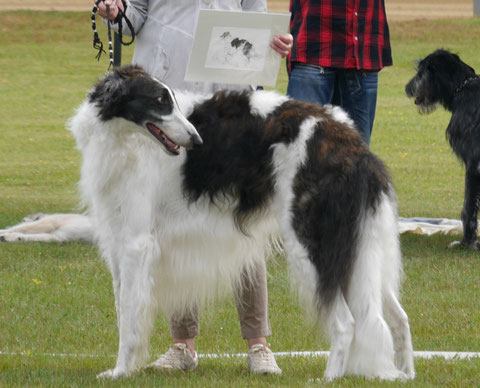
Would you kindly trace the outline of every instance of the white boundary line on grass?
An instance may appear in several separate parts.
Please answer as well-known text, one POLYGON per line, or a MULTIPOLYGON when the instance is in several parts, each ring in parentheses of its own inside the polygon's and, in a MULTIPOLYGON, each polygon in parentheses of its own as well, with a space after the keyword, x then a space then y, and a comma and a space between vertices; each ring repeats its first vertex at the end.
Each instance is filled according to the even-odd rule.
MULTIPOLYGON (((414 351, 414 358, 431 359, 437 357, 446 359, 447 360, 468 360, 476 358, 480 358, 480 352, 465 352, 443 351, 414 351)), ((100 358, 107 357, 114 358, 117 356, 109 355, 78 354, 64 353, 40 353, 38 354, 34 352, 10 352, 0 351, 0 355, 13 356, 31 356, 75 358, 100 358)), ((277 357, 328 357, 329 353, 328 351, 294 351, 292 352, 274 352, 273 354, 277 357)), ((198 354, 198 358, 244 358, 249 355, 246 353, 224 353, 222 354, 210 353, 198 354)))
MULTIPOLYGON (((447 360, 454 359, 464 360, 467 359, 480 358, 480 352, 457 352, 435 351, 414 351, 414 357, 418 358, 429 359, 437 357, 443 358, 447 360)), ((328 351, 294 351, 292 352, 274 352, 273 354, 277 357, 328 357, 329 353, 328 351)), ((247 357, 248 353, 225 353, 223 354, 199 354, 198 358, 220 358, 243 357, 247 357)))

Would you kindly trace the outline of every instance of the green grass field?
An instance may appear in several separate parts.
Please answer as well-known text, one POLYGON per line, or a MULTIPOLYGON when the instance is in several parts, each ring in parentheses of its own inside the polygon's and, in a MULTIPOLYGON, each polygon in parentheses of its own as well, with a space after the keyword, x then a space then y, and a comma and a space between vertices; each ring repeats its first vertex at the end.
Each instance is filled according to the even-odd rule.
MULTIPOLYGON (((278 362, 284 373, 283 377, 253 376, 246 372, 246 359, 202 359, 199 369, 192 373, 165 374, 142 372, 116 383, 96 381, 96 374, 114 365, 117 342, 117 332, 110 276, 93 246, 79 243, 57 244, 0 244, 0 386, 82 386, 97 385, 154 386, 319 386, 326 362, 323 358, 279 358, 278 362)), ((76 190, 80 158, 71 135, 64 129, 65 122, 84 98, 94 81, 104 74, 108 63, 105 55, 99 64, 94 60, 89 14, 65 13, 3 12, 0 16, 1 45, 0 56, 0 228, 17 223, 24 215, 36 212, 74 212, 78 202, 76 190)), ((404 86, 413 73, 413 61, 440 47, 452 49, 476 69, 480 68, 480 19, 390 23, 395 66, 381 71, 377 115, 371 148, 384 160, 392 175, 398 198, 400 215, 458 218, 463 200, 463 168, 450 151, 444 133, 450 116, 441 109, 428 116, 419 115, 404 93, 404 86)), ((401 239, 405 265, 405 278, 402 300, 410 319, 415 350, 480 351, 480 253, 446 249, 447 244, 457 237, 405 235, 401 239)), ((269 263, 270 314, 274 335, 269 338, 273 351, 328 350, 328 343, 304 318, 294 296, 290 295, 284 259, 280 257, 269 263)), ((224 302, 219 302, 203 314, 201 334, 196 340, 199 353, 235 353, 247 351, 242 339, 232 297, 224 302)), ((466 361, 416 360, 417 378, 407 386, 480 386, 480 359, 466 361)), ((171 341, 166 319, 160 318, 152 340, 152 355, 166 351, 171 341)), ((345 377, 332 386, 373 386, 393 385, 345 377)), ((283 67, 277 88, 284 93, 287 80, 283 67)), ((124 50, 124 63, 128 62, 132 52, 131 48, 124 50)), ((102 30, 102 39, 106 42, 106 32, 102 30)))

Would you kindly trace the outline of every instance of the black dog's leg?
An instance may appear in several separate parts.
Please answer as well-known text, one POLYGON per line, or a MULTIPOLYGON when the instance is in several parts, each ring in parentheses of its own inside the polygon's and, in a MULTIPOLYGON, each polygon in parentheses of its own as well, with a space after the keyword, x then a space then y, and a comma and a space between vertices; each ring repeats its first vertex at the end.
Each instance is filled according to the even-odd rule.
POLYGON ((461 214, 461 218, 463 226, 463 237, 460 243, 461 245, 471 249, 477 249, 477 217, 479 204, 480 186, 480 172, 478 171, 479 161, 475 161, 474 163, 470 163, 466 166, 465 183, 465 195, 463 207, 461 214))

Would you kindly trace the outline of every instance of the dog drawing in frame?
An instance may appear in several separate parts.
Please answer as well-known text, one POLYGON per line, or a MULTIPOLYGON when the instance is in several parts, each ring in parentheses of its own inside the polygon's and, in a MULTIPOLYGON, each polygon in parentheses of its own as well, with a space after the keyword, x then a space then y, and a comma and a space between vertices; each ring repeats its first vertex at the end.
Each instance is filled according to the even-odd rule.
POLYGON ((460 245, 472 249, 478 249, 477 232, 477 218, 480 194, 480 79, 475 73, 474 69, 462 61, 458 55, 443 49, 439 49, 419 61, 416 74, 408 83, 405 88, 407 96, 414 99, 421 113, 428 113, 435 109, 439 104, 452 113, 451 119, 446 130, 446 135, 455 154, 465 164, 465 192, 461 218, 463 229, 463 240, 453 242, 448 246, 452 247, 460 245))
POLYGON ((68 125, 76 140, 83 159, 79 187, 93 224, 100 250, 112 274, 119 333, 119 349, 115 367, 99 375, 102 379, 127 376, 145 365, 149 353, 149 339, 157 312, 175 316, 201 306, 228 289, 239 290, 245 273, 250 276, 257 262, 264 259, 276 245, 271 240, 280 235, 289 265, 289 272, 303 303, 326 328, 331 338, 331 349, 324 377, 329 381, 349 374, 389 380, 415 378, 409 319, 398 301, 402 267, 397 227, 396 199, 384 165, 365 145, 349 118, 340 108, 319 106, 295 101, 272 91, 238 92, 218 92, 212 96, 198 96, 174 91, 135 65, 115 70, 97 83, 68 125))

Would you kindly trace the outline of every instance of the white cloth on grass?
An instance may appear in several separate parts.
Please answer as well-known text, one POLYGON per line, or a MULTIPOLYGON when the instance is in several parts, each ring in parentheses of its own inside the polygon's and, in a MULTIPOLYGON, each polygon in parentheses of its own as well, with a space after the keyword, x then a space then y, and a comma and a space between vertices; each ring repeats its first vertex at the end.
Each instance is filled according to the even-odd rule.
POLYGON ((419 217, 407 218, 399 217, 398 225, 400 233, 409 233, 431 235, 438 233, 449 235, 462 234, 463 232, 462 222, 459 220, 443 218, 433 218, 419 217))

